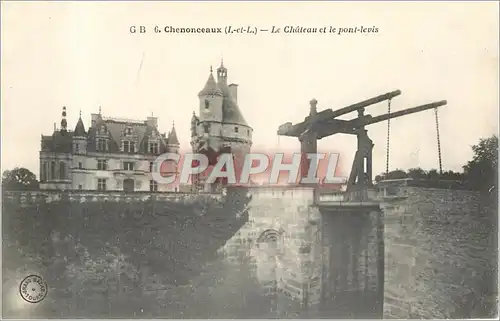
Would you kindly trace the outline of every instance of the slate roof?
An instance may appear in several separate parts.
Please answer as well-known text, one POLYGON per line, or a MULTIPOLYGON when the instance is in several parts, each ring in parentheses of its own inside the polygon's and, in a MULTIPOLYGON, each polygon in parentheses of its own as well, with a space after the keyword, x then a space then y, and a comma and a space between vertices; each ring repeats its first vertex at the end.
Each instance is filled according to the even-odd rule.
POLYGON ((168 136, 167 143, 170 145, 179 145, 179 142, 175 129, 174 125, 171 131, 168 136))
POLYGON ((242 113, 236 101, 232 96, 228 87, 226 84, 217 84, 223 93, 223 104, 222 108, 223 108, 222 112, 223 116, 223 123, 228 123, 237 124, 241 125, 248 126, 248 124, 244 118, 242 113))
MULTIPOLYGON (((96 139, 98 135, 109 139, 108 153, 121 153, 121 142, 125 135, 125 128, 131 128, 132 134, 129 139, 136 141, 136 153, 141 154, 148 154, 148 143, 150 139, 156 139, 159 143, 159 152, 164 153, 168 151, 167 144, 167 138, 162 134, 153 126, 147 124, 147 121, 142 122, 132 121, 123 121, 110 118, 105 120, 99 115, 94 126, 89 128, 85 133, 83 122, 79 118, 74 132, 57 130, 51 135, 42 135, 41 150, 45 151, 65 153, 72 153, 73 136, 83 136, 87 138, 87 152, 96 152, 96 139), (104 129, 103 133, 97 130, 97 129, 104 129)), ((174 134, 171 140, 179 142, 174 129, 174 134)))
POLYGON ((211 69, 209 77, 203 89, 199 92, 199 96, 208 95, 214 95, 223 97, 222 112, 222 122, 230 124, 237 124, 250 127, 249 126, 244 117, 234 97, 232 97, 231 92, 227 84, 227 80, 225 75, 227 75, 227 69, 223 66, 222 62, 221 65, 217 70, 218 72, 223 71, 224 73, 224 78, 216 83, 211 69))
POLYGON ((73 135, 75 136, 82 137, 86 135, 85 128, 82 120, 80 116, 79 119, 75 128, 74 133, 73 135))
POLYGON ((221 90, 218 86, 214 78, 212 71, 211 71, 208 79, 204 87, 199 93, 198 95, 201 96, 206 95, 210 95, 223 96, 223 92, 221 90))

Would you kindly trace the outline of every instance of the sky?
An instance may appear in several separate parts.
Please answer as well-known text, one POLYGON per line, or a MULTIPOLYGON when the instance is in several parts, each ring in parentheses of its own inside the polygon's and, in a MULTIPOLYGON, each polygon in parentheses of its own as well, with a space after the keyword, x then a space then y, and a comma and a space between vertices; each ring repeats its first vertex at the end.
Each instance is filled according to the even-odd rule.
MULTIPOLYGON (((100 105, 104 117, 144 119, 152 114, 158 117, 160 132, 168 132, 174 121, 182 149, 189 149, 191 116, 199 107, 198 93, 203 87, 209 75, 210 66, 218 67, 222 57, 228 70, 228 82, 238 84, 238 103, 247 121, 254 128, 253 143, 254 150, 300 149, 297 138, 277 137, 278 126, 286 122, 300 123, 309 112, 309 100, 318 99, 318 110, 336 109, 398 89, 403 93, 392 101, 391 111, 396 111, 446 99, 449 104, 439 109, 439 119, 443 169, 459 171, 472 156, 471 145, 498 132, 498 61, 499 35, 498 2, 397 3, 326 2, 310 3, 216 3, 52 2, 1 2, 1 36, 2 170, 25 167, 39 175, 40 134, 51 135, 55 122, 60 125, 62 106, 67 107, 69 129, 75 127, 80 111, 87 129, 90 122, 90 114, 98 112, 100 105), (378 34, 294 34, 258 32, 254 34, 154 34, 154 26, 225 28, 229 25, 235 27, 269 28, 290 26, 348 28, 361 27, 378 28, 378 34), (146 26, 146 34, 130 33, 130 26, 146 26)), ((425 169, 439 168, 434 111, 430 110, 391 120, 389 169, 421 167, 425 169)), ((356 137, 337 135, 319 140, 319 148, 339 153, 343 172, 348 172, 356 149, 356 137)), ((387 121, 366 127, 374 145, 374 174, 385 172, 387 121)), ((376 116, 387 112, 387 102, 367 107, 366 113, 376 116)), ((340 117, 346 119, 355 118, 353 114, 340 117)))

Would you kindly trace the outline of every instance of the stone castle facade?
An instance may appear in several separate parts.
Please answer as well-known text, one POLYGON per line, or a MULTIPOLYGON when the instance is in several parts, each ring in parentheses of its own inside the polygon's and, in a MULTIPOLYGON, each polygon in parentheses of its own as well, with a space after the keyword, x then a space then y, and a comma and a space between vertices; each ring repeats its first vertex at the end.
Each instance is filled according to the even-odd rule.
MULTIPOLYGON (((175 184, 163 185, 154 181, 152 176, 153 164, 158 155, 168 152, 179 153, 180 146, 174 125, 168 135, 159 131, 157 117, 149 117, 142 121, 103 117, 100 113, 91 115, 91 123, 87 131, 80 116, 73 131, 68 129, 66 117, 66 108, 63 107, 61 126, 57 131, 56 127, 51 135, 42 135, 40 155, 40 188, 47 190, 150 191, 177 191, 179 187, 175 184)), ((193 152, 206 154, 210 160, 210 165, 215 165, 216 157, 221 153, 231 153, 239 158, 250 152, 252 141, 252 129, 245 120, 237 102, 237 84, 228 84, 227 71, 222 62, 217 71, 217 82, 212 71, 204 87, 199 93, 199 117, 193 112, 191 123, 191 147, 193 152)), ((218 184, 205 184, 207 174, 202 174, 192 179, 194 190, 210 192, 216 191, 218 184)), ((167 166, 167 171, 162 167, 162 172, 174 174, 179 170, 173 162, 167 166)))
MULTIPOLYGON (((199 115, 193 112, 191 123, 191 145, 193 152, 202 153, 208 156, 211 165, 215 164, 217 155, 224 153, 232 153, 234 158, 240 158, 249 153, 252 145, 252 135, 253 129, 246 121, 238 105, 238 85, 233 83, 228 84, 228 72, 221 60, 221 64, 217 71, 217 82, 215 79, 211 68, 209 77, 204 87, 198 94, 199 100, 199 115)), ((195 184, 206 191, 213 191, 217 189, 217 183, 213 184, 205 184, 206 176, 200 175, 193 180, 195 184)))
MULTIPOLYGON (((86 130, 80 115, 74 130, 67 130, 66 108, 63 107, 61 126, 58 131, 55 127, 52 135, 42 135, 41 140, 40 163, 40 189, 73 190, 124 191, 168 191, 178 189, 175 185, 162 186, 152 179, 153 162, 161 153, 172 152, 177 153, 179 149, 179 143, 174 125, 168 135, 160 133, 157 125, 158 121, 157 117, 147 117, 145 121, 124 120, 113 118, 105 118, 100 114, 91 114, 91 126, 86 130)), ((173 173, 177 170, 173 163, 169 168, 173 173)))

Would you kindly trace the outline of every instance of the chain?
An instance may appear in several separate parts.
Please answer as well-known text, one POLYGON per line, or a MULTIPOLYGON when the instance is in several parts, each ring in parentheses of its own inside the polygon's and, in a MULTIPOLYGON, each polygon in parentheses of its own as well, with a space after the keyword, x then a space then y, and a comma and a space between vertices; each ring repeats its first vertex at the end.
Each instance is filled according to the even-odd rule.
POLYGON ((439 169, 441 175, 442 173, 442 161, 441 146, 440 142, 439 123, 438 110, 436 107, 434 110, 435 114, 436 127, 437 139, 438 155, 439 165, 439 169))
MULTIPOLYGON (((389 171, 389 165, 390 147, 390 119, 389 117, 387 124, 387 135, 386 154, 386 178, 387 178, 389 171)), ((393 99, 389 99, 388 102, 388 114, 390 117, 391 109, 391 100, 393 99)))

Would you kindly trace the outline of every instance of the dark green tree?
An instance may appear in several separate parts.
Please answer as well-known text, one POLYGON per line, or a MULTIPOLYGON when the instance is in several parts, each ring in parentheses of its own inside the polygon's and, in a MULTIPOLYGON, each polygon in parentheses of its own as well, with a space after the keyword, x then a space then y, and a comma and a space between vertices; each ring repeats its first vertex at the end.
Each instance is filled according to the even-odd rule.
POLYGON ((481 139, 477 145, 473 145, 472 148, 474 154, 473 159, 464 166, 464 173, 468 184, 471 188, 479 190, 489 190, 497 188, 498 170, 498 137, 495 135, 489 138, 481 139))
POLYGON ((37 190, 39 187, 39 182, 38 182, 35 174, 25 168, 15 168, 12 170, 7 170, 3 172, 2 179, 2 190, 37 190))

